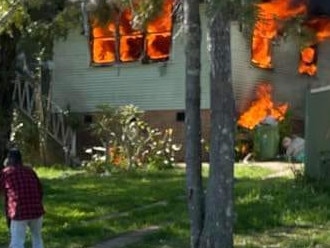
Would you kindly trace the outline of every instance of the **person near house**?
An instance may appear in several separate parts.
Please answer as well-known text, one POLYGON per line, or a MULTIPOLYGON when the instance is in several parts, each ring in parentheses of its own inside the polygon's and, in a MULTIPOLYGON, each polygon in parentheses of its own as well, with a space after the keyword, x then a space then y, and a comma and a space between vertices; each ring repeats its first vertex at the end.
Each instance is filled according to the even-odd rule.
POLYGON ((11 149, 8 153, 6 164, 2 170, 0 176, 0 190, 4 197, 4 205, 6 216, 10 221, 9 225, 10 231, 10 248, 24 248, 26 233, 28 227, 31 234, 33 248, 43 248, 42 231, 42 222, 44 213, 42 185, 37 175, 32 168, 23 165, 22 157, 20 151, 17 149, 11 149))
POLYGON ((296 135, 291 136, 293 137, 284 137, 282 141, 282 145, 285 150, 285 154, 288 160, 294 162, 304 162, 304 158, 305 154, 304 155, 305 140, 302 138, 296 135))

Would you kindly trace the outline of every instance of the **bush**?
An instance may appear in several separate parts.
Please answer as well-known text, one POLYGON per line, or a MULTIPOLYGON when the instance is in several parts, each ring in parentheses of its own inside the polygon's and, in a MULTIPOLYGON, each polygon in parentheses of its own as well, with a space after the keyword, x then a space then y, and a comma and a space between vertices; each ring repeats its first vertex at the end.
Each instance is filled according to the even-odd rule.
MULTIPOLYGON (((116 168, 126 169, 145 168, 156 168, 160 169, 173 167, 175 160, 175 152, 179 151, 181 146, 173 143, 173 130, 169 129, 162 131, 150 127, 148 123, 142 120, 143 112, 133 105, 128 105, 115 108, 108 105, 101 105, 97 107, 100 110, 96 116, 96 121, 91 126, 91 131, 100 141, 104 149, 104 162, 116 168)), ((97 160, 95 167, 99 167, 97 160)))

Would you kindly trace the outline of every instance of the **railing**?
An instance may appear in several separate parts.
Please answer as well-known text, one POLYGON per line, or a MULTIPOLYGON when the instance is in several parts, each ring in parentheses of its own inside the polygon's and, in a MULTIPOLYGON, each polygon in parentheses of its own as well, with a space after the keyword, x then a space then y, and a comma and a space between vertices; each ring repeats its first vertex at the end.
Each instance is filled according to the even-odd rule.
POLYGON ((30 80, 23 79, 18 76, 14 81, 14 88, 12 97, 13 101, 19 110, 32 120, 35 120, 34 116, 35 116, 37 111, 41 109, 44 113, 44 122, 43 127, 45 132, 59 144, 62 146, 65 156, 66 163, 69 163, 71 158, 74 158, 76 155, 76 135, 75 131, 71 128, 67 122, 66 114, 61 108, 46 97, 42 97, 40 102, 42 106, 37 106, 37 102, 38 92, 37 88, 32 84, 30 80))

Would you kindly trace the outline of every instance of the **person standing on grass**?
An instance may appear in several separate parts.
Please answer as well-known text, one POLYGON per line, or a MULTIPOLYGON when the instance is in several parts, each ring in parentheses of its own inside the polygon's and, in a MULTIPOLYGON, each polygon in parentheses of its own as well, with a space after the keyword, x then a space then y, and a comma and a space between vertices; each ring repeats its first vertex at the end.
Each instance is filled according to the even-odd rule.
POLYGON ((4 197, 4 206, 9 226, 11 238, 9 248, 24 248, 27 226, 30 230, 32 239, 32 248, 43 248, 42 234, 41 233, 43 217, 44 213, 45 213, 42 200, 43 196, 42 187, 41 183, 37 175, 32 168, 23 165, 21 153, 18 149, 11 149, 8 153, 6 164, 0 175, 0 190, 4 197))

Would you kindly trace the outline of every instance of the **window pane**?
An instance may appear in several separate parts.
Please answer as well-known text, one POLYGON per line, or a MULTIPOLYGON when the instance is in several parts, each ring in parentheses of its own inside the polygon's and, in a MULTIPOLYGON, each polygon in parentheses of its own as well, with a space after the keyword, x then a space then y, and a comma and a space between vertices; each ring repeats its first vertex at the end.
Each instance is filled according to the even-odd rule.
POLYGON ((156 34, 148 34, 146 38, 147 45, 147 49, 146 53, 148 57, 148 58, 157 60, 158 59, 168 59, 169 57, 171 42, 171 33, 160 33, 156 34))
POLYGON ((92 61, 94 63, 110 63, 115 62, 115 40, 110 38, 106 39, 98 38, 100 39, 94 39, 92 42, 92 54, 93 52, 92 61))
POLYGON ((92 37, 95 38, 103 38, 111 36, 109 37, 114 37, 115 33, 115 28, 113 23, 110 23, 108 26, 104 27, 96 26, 92 28, 92 37))
POLYGON ((141 57, 143 49, 143 36, 141 35, 132 35, 130 36, 122 36, 120 40, 120 60, 123 62, 135 61, 139 59, 141 57))
POLYGON ((114 23, 111 23, 105 27, 95 26, 92 29, 91 51, 92 53, 92 62, 95 63, 111 63, 115 62, 116 58, 115 47, 115 27, 114 23))
POLYGON ((312 45, 314 46, 307 47, 301 50, 300 53, 300 58, 298 70, 300 74, 307 74, 311 76, 315 75, 317 71, 317 47, 316 45, 312 45))
POLYGON ((158 32, 156 33, 165 32, 171 32, 172 28, 172 7, 173 1, 171 0, 164 0, 163 11, 153 20, 148 23, 147 28, 147 32, 149 33, 153 33, 158 32))

